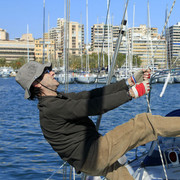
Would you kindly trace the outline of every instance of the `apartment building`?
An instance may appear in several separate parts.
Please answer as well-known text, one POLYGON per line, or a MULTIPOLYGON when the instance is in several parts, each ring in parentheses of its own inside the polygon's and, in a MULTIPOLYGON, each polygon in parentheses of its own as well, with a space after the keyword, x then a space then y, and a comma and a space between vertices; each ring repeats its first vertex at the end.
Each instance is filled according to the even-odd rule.
MULTIPOLYGON (((142 67, 148 66, 149 65, 153 65, 157 67, 158 68, 164 68, 166 65, 166 42, 165 38, 160 38, 160 36, 158 33, 158 29, 156 28, 147 28, 146 25, 141 25, 138 27, 129 28, 126 33, 124 33, 120 47, 119 52, 125 54, 137 55, 141 58, 142 62, 142 67)), ((91 27, 91 50, 94 52, 102 52, 102 48, 103 48, 103 52, 108 53, 109 50, 110 55, 112 55, 115 49, 117 42, 117 41, 119 34, 119 26, 114 26, 110 25, 108 29, 104 24, 96 24, 91 27), (104 39, 104 48, 103 45, 103 37, 104 39)))
MULTIPOLYGON (((14 40, 0 40, 0 58, 5 58, 8 63, 9 61, 9 63, 14 60, 16 60, 20 58, 24 58, 28 60, 27 61, 36 59, 35 58, 34 53, 34 40, 28 40, 30 41, 24 40, 24 38, 26 39, 28 38, 24 35, 22 38, 14 40)), ((31 37, 33 36, 31 35, 27 35, 31 37)))
POLYGON ((173 62, 174 64, 175 60, 179 65, 180 63, 176 60, 179 58, 180 54, 180 22, 178 22, 178 23, 170 27, 166 30, 166 34, 167 46, 167 50, 168 54, 167 55, 169 68, 172 64, 174 66, 173 62))
POLYGON ((9 40, 9 34, 5 31, 7 30, 3 30, 5 29, 0 28, 0 40, 9 40))
POLYGON ((69 22, 67 26, 68 27, 68 31, 65 32, 65 28, 66 24, 65 20, 62 18, 58 18, 57 21, 57 27, 53 28, 49 30, 49 35, 50 39, 53 39, 56 45, 56 51, 59 58, 63 58, 63 54, 65 46, 65 37, 67 32, 67 47, 69 51, 70 54, 75 55, 80 55, 83 50, 84 52, 84 25, 81 24, 77 22, 69 22))
POLYGON ((91 28, 91 51, 98 53, 99 52, 109 53, 108 52, 111 54, 113 53, 113 45, 117 38, 119 33, 116 32, 119 32, 119 27, 117 27, 117 31, 115 31, 115 27, 111 25, 109 25, 109 26, 102 23, 103 24, 94 24, 91 28))
POLYGON ((46 61, 51 62, 56 59, 55 44, 54 40, 50 39, 45 39, 43 44, 43 39, 36 39, 35 42, 35 46, 34 50, 35 56, 35 60, 38 62, 42 62, 43 58, 44 55, 44 61, 46 62, 48 62, 46 61), (43 47, 44 45, 44 49, 43 47))
POLYGON ((158 28, 147 28, 146 25, 140 25, 139 27, 135 27, 131 28, 128 29, 128 35, 130 44, 130 48, 133 55, 137 55, 141 58, 142 62, 142 67, 150 66, 154 66, 157 68, 166 68, 167 58, 166 46, 166 42, 165 37, 160 37, 160 35, 158 33, 158 28))

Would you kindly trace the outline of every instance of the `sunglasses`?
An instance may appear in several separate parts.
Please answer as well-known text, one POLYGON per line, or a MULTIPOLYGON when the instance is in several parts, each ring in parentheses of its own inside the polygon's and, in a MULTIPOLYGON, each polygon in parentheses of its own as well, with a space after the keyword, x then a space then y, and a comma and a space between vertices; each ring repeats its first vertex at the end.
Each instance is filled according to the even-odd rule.
POLYGON ((44 74, 50 73, 50 70, 49 69, 45 69, 43 73, 44 74))
POLYGON ((43 72, 42 75, 47 74, 48 74, 53 70, 50 68, 46 67, 43 72))

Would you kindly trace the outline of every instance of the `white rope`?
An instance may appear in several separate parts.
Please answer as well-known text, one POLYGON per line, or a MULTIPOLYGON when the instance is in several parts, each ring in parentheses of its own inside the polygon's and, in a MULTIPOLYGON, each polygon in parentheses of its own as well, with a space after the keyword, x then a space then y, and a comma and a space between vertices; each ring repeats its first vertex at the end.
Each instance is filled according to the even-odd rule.
POLYGON ((166 180, 168 180, 167 174, 164 162, 161 149, 159 143, 158 139, 157 142, 157 143, 160 156, 163 168, 164 173, 166 180))
MULTIPOLYGON (((161 149, 159 143, 158 139, 157 142, 156 140, 157 144, 160 156, 163 168, 164 173, 166 180, 168 180, 167 173, 166 171, 164 162, 161 149)), ((149 110, 150 114, 152 112, 150 106, 149 99, 148 101, 148 97, 146 94, 146 98, 149 110)))
POLYGON ((170 78, 170 72, 169 72, 165 82, 162 90, 160 94, 160 97, 162 97, 165 91, 170 78))
POLYGON ((56 174, 58 170, 62 168, 67 162, 65 162, 56 170, 52 173, 52 175, 46 180, 50 180, 50 178, 51 178, 56 174))

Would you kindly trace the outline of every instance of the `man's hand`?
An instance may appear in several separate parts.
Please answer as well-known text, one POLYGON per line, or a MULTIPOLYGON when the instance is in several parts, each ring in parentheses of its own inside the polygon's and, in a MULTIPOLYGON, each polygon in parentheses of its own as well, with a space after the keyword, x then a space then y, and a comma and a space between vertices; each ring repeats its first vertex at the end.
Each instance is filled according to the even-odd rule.
POLYGON ((130 95, 134 98, 137 98, 149 93, 150 88, 149 85, 149 81, 142 81, 144 82, 134 85, 129 91, 130 95))
POLYGON ((151 70, 149 69, 142 69, 138 71, 128 79, 129 85, 132 86, 136 84, 137 83, 142 83, 144 81, 149 81, 150 77, 151 70))

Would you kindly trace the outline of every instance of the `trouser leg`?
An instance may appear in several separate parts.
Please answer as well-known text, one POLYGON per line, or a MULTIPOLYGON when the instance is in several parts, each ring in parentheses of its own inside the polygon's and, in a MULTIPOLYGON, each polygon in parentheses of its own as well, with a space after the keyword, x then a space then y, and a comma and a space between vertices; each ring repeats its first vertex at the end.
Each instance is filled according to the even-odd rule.
MULTIPOLYGON (((130 178, 129 174, 125 167, 123 167, 124 170, 115 171, 111 165, 115 163, 120 157, 128 151, 138 146, 148 143, 148 142, 156 140, 158 135, 165 136, 176 136, 180 134, 180 118, 155 116, 150 114, 144 113, 138 115, 126 123, 119 126, 109 132, 104 136, 99 138, 99 140, 94 143, 90 149, 88 157, 81 171, 85 170, 88 173, 92 175, 100 175, 107 176, 114 173, 119 173, 119 177, 122 177, 121 174, 130 178)), ((120 170, 122 167, 120 165, 120 170)))
POLYGON ((125 166, 121 166, 117 160, 116 162, 109 167, 107 167, 104 171, 105 176, 104 174, 104 176, 109 180, 132 180, 134 179, 129 173, 126 167, 125 166))

